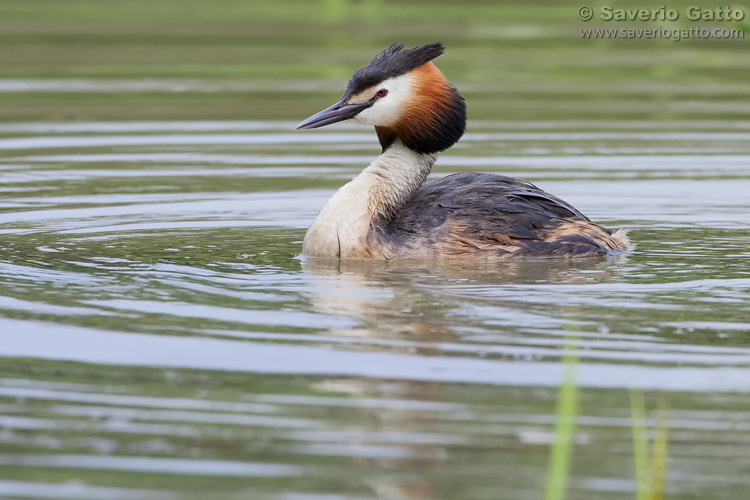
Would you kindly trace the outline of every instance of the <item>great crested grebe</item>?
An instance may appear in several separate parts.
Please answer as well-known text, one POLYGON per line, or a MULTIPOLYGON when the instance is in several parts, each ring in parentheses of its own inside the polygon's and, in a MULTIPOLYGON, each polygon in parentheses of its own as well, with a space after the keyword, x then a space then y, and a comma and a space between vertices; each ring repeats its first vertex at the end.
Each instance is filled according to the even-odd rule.
POLYGON ((431 61, 444 52, 441 42, 404 49, 404 44, 393 44, 378 55, 364 68, 355 72, 339 102, 301 122, 296 129, 313 129, 348 119, 364 125, 374 125, 383 153, 328 201, 307 231, 303 244, 303 254, 323 257, 393 259, 461 256, 506 257, 570 257, 620 254, 626 252, 630 244, 624 230, 612 232, 595 224, 571 205, 527 182, 496 174, 480 173, 455 174, 425 183, 439 152, 454 145, 464 133, 467 119, 465 101, 431 61))

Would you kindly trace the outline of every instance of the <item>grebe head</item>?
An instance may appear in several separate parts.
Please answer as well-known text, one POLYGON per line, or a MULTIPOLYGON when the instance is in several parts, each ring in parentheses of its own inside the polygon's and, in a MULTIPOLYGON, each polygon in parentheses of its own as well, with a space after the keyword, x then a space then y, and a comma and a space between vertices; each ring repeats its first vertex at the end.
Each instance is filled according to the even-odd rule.
POLYGON ((391 45, 373 59, 366 67, 355 72, 339 102, 301 122, 296 129, 312 129, 349 119, 361 124, 375 126, 382 147, 384 151, 398 139, 408 148, 423 154, 436 153, 452 146, 464 134, 466 123, 466 109, 464 101, 455 88, 449 84, 442 73, 431 61, 443 53, 444 48, 441 42, 404 49, 404 43, 391 45))

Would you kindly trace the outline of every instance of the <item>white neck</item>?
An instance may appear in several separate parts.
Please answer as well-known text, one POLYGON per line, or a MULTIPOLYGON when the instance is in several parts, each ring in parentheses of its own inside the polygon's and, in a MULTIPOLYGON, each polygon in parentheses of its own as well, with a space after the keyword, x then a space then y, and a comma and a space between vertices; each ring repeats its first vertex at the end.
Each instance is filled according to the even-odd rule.
POLYGON ((308 230, 303 243, 303 253, 310 255, 346 258, 371 257, 385 258, 384 249, 378 247, 369 235, 377 223, 386 223, 407 202, 425 181, 436 159, 438 154, 421 154, 407 148, 398 140, 350 182, 337 191, 324 207, 308 230))

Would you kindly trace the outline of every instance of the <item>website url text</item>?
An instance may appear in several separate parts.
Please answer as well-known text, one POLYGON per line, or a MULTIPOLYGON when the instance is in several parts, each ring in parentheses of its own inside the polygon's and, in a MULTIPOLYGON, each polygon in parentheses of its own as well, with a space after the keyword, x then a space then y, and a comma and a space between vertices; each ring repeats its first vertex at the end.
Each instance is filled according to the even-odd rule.
POLYGON ((665 28, 660 26, 656 28, 621 28, 617 29, 589 28, 580 30, 581 38, 606 39, 669 39, 677 42, 684 39, 745 39, 745 33, 742 29, 722 28, 701 28, 697 27, 685 28, 665 28))

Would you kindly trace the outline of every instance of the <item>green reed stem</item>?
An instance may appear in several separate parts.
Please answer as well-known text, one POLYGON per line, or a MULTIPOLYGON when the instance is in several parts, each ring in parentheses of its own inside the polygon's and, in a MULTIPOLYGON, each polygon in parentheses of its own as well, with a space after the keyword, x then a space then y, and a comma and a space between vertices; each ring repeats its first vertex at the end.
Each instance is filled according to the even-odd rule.
POLYGON ((667 397, 662 395, 659 401, 659 405, 656 415, 655 433, 653 447, 653 473, 651 491, 651 500, 662 500, 664 495, 664 487, 666 471, 667 450, 669 423, 669 410, 667 397))
POLYGON ((649 500, 651 493, 651 477, 649 460, 644 397, 642 391, 630 390, 630 397, 632 426, 637 492, 637 500, 649 500))
POLYGON ((577 369, 578 361, 577 348, 578 336, 565 336, 563 363, 563 381, 559 389, 556 412, 555 439, 551 448, 546 483, 545 500, 564 500, 566 493, 570 470, 573 443, 578 407, 577 369))

